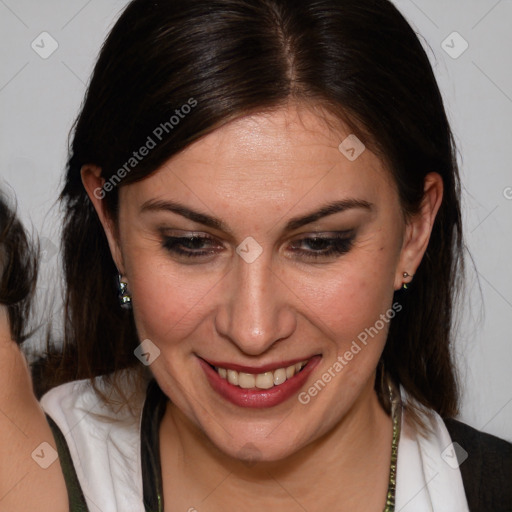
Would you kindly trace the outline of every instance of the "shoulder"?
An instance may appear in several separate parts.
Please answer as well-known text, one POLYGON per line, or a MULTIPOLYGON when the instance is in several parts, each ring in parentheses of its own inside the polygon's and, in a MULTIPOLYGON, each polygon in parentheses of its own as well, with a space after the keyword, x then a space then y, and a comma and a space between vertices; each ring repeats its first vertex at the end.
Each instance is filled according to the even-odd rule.
POLYGON ((112 443, 112 438, 115 432, 116 441, 136 438, 140 429, 141 416, 146 394, 146 384, 136 380, 128 370, 115 375, 118 388, 112 386, 112 376, 97 377, 92 381, 88 379, 70 382, 51 389, 41 398, 40 403, 44 411, 57 425, 65 437, 72 455, 81 450, 90 447, 92 442, 99 448, 103 445, 112 443))
POLYGON ((509 484, 512 480, 512 443, 486 433, 477 430, 468 425, 454 419, 444 419, 445 424, 454 443, 459 444, 455 448, 464 484, 466 494, 471 510, 481 510, 508 511, 512 510, 512 488, 509 484))
POLYGON ((457 440, 458 437, 463 440, 472 447, 481 451, 483 456, 489 458, 497 458, 508 464, 512 463, 512 443, 500 438, 478 430, 464 423, 452 418, 445 418, 444 421, 450 433, 452 439, 457 440))
POLYGON ((0 486, 0 510, 18 511, 23 510, 58 511, 68 510, 66 490, 62 476, 60 462, 52 457, 51 453, 54 448, 51 431, 35 396, 32 391, 32 384, 26 359, 16 342, 0 337, 0 486))
POLYGON ((57 424, 72 421, 75 416, 86 415, 83 419, 93 422, 129 422, 140 417, 141 410, 144 402, 147 383, 137 381, 137 374, 128 370, 124 370, 115 375, 118 389, 112 385, 113 379, 112 375, 97 377, 92 381, 88 379, 74 381, 55 387, 42 396, 40 403, 44 410, 55 420, 57 424))
POLYGON ((72 489, 83 492, 90 508, 95 510, 94 503, 104 503, 102 509, 106 512, 121 510, 128 512, 141 510, 142 492, 140 425, 146 390, 144 384, 127 374, 116 375, 118 385, 122 386, 123 396, 120 396, 110 384, 108 377, 94 379, 94 384, 88 380, 70 382, 52 389, 41 398, 41 404, 63 446, 63 451, 69 454, 68 474, 76 477, 76 482, 72 485, 72 489), (106 394, 109 400, 108 405, 97 392, 95 388, 106 394))

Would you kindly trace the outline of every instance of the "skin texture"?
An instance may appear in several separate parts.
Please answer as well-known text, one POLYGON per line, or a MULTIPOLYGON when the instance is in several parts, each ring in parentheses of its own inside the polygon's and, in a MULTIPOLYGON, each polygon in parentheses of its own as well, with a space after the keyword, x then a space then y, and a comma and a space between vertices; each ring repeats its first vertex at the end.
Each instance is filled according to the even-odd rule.
POLYGON ((54 439, 43 412, 34 396, 30 374, 25 358, 14 341, 11 340, 6 308, 0 305, 0 430, 1 434, 0 439, 0 511, 46 511, 50 512, 68 511, 66 488, 58 458, 46 470, 39 466, 31 456, 34 451, 40 457, 36 460, 44 461, 51 457, 51 449, 39 446, 45 441, 55 450, 54 439))
POLYGON ((164 491, 169 510, 187 510, 216 511, 237 506, 249 511, 279 504, 282 510, 319 510, 329 506, 338 511, 382 510, 385 504, 391 445, 391 420, 379 405, 374 389, 375 370, 386 340, 387 324, 306 406, 294 397, 273 408, 248 410, 229 403, 210 388, 197 357, 255 367, 320 354, 321 359, 301 391, 306 390, 349 349, 353 340, 392 307, 393 292, 404 283, 403 272, 414 275, 423 255, 442 196, 442 179, 434 172, 427 176, 421 213, 405 221, 391 176, 380 160, 367 149, 352 163, 337 148, 350 131, 318 108, 290 104, 282 109, 237 119, 194 143, 146 179, 121 188, 118 225, 111 222, 93 191, 103 183, 98 167, 84 166, 82 179, 105 228, 115 262, 129 284, 140 339, 150 339, 162 352, 150 367, 161 388, 171 399, 160 430, 164 491), (174 255, 161 244, 165 236, 208 235, 214 239, 212 255, 196 259, 174 255), (300 240, 350 230, 356 232, 350 250, 344 254, 313 259, 295 251, 318 252, 318 247, 300 240), (289 219, 310 213, 330 202, 354 198, 372 204, 371 210, 354 208, 324 217, 292 231, 284 230, 289 219), (174 201, 221 220, 226 229, 208 227, 166 210, 142 211, 148 201, 174 201), (260 256, 250 264, 237 255, 236 248, 250 235, 263 248, 260 256))

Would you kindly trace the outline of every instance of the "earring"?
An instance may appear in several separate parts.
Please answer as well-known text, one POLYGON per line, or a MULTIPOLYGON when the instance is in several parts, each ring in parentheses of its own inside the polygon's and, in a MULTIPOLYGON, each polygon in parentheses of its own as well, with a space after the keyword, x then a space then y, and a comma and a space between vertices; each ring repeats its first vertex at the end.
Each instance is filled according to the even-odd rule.
MULTIPOLYGON (((406 272, 403 272, 403 278, 406 279, 409 277, 413 278, 414 276, 415 275, 411 275, 406 272)), ((402 288, 406 290, 408 289, 408 284, 410 283, 404 282, 402 286, 402 288)))
POLYGON ((118 294, 119 302, 120 306, 124 309, 131 309, 131 305, 132 299, 127 289, 127 282, 123 280, 122 274, 118 274, 118 294))

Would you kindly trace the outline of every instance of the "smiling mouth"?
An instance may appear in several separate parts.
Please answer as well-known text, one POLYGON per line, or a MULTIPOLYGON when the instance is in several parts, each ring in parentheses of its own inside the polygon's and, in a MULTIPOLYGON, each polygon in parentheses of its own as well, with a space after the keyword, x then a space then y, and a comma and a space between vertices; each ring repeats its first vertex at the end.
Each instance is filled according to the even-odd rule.
POLYGON ((267 390, 280 385, 292 378, 297 374, 300 373, 310 360, 305 360, 286 367, 260 373, 251 373, 241 372, 234 370, 210 365, 218 374, 221 378, 227 380, 228 383, 243 389, 263 389, 267 390))

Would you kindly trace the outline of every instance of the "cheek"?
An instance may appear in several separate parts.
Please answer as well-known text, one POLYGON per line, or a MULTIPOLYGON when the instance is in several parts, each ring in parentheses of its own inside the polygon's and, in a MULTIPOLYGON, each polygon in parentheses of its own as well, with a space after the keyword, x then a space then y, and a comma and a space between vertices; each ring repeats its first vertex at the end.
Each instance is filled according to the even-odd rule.
POLYGON ((333 342, 333 347, 340 353, 345 352, 350 346, 353 340, 373 340, 372 347, 379 352, 383 348, 389 324, 389 312, 392 305, 394 290, 394 278, 397 259, 397 252, 381 244, 376 247, 369 247, 349 255, 336 266, 336 270, 325 271, 322 275, 316 275, 300 279, 295 278, 292 282, 297 283, 294 287, 295 292, 307 306, 303 311, 311 323, 316 324, 333 342), (383 322, 381 315, 386 317, 383 322))
POLYGON ((140 339, 150 338, 160 345, 164 344, 186 343, 186 339, 194 330, 200 326, 203 319, 208 316, 209 299, 215 292, 216 287, 222 284, 222 277, 216 274, 200 272, 191 268, 172 266, 153 255, 141 253, 130 260, 130 281, 129 285, 132 296, 135 321, 140 339))

